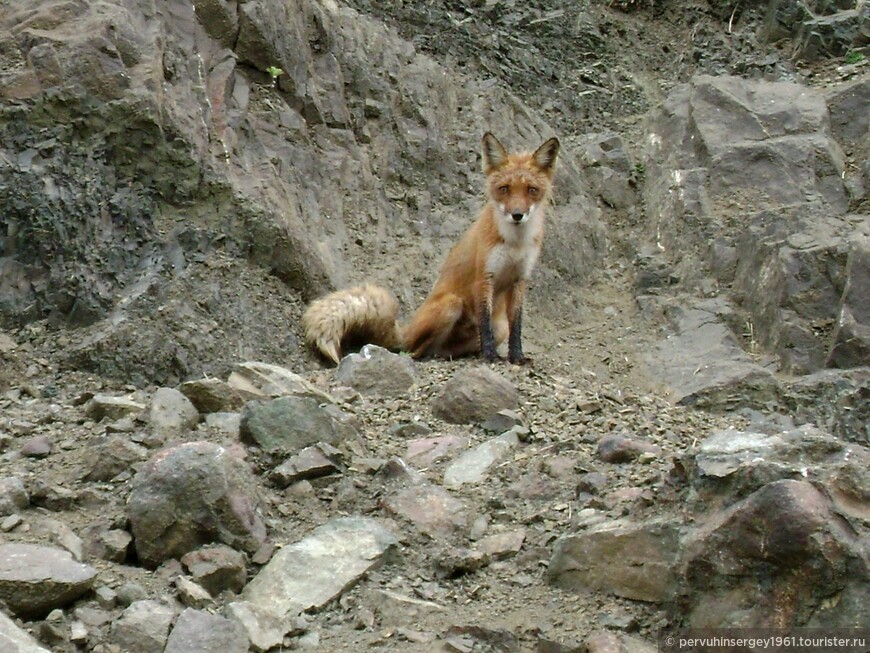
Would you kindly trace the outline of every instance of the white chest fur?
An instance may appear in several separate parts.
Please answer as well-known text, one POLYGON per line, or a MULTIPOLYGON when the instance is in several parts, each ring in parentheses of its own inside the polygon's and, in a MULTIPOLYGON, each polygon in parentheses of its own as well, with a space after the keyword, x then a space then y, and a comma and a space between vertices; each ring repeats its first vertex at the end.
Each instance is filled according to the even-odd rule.
POLYGON ((540 246, 532 239, 527 242, 514 244, 506 242, 498 245, 492 249, 487 260, 487 272, 492 276, 494 285, 498 288, 507 286, 528 278, 533 270, 540 252, 540 246))

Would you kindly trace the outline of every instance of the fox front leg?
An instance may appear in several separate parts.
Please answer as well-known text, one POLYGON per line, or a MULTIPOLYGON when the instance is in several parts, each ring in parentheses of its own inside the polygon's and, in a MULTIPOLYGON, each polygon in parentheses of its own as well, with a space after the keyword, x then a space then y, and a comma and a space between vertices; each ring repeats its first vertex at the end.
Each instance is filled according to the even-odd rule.
POLYGON ((525 292, 525 284, 521 282, 515 286, 509 298, 508 308, 509 322, 508 351, 508 359, 510 363, 522 365, 527 362, 523 352, 522 343, 522 308, 525 292))
POLYGON ((480 348, 482 356, 486 361, 491 362, 498 358, 496 343, 492 320, 493 288, 492 279, 488 278, 484 281, 478 309, 479 316, 479 330, 480 348))
POLYGON ((521 332, 522 324, 522 307, 518 307, 513 322, 510 326, 508 344, 508 359, 510 363, 521 365, 527 362, 523 352, 521 332))

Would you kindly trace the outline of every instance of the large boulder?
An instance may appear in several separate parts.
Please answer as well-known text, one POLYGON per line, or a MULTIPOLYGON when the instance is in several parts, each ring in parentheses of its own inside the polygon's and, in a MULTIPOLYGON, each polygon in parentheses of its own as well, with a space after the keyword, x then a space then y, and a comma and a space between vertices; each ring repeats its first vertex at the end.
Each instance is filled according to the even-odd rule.
POLYGON ((163 450, 154 455, 134 477, 127 508, 139 562, 152 569, 167 559, 179 557, 208 543, 219 542, 253 553, 264 542, 266 535, 265 526, 257 511, 258 502, 255 483, 249 468, 227 448, 206 442, 192 442, 163 450))

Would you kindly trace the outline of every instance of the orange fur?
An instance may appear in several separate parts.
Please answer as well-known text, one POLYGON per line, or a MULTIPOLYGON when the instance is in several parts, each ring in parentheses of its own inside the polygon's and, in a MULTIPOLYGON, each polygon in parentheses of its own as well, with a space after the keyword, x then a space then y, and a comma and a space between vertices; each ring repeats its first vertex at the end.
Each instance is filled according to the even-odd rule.
POLYGON ((351 332, 372 337, 371 342, 394 347, 400 334, 405 349, 415 358, 440 357, 449 358, 480 352, 487 361, 496 358, 496 347, 508 337, 508 356, 511 362, 522 363, 524 359, 521 342, 522 305, 527 281, 537 261, 544 233, 544 222, 559 146, 555 138, 549 139, 534 152, 509 154, 492 134, 486 133, 482 139, 483 168, 487 181, 487 201, 476 221, 450 251, 432 291, 403 331, 395 330, 395 311, 381 312, 376 319, 372 310, 347 310, 355 302, 372 308, 376 302, 367 297, 388 292, 373 285, 335 293, 312 304, 304 318, 307 340, 333 361, 338 362, 342 344, 351 332), (374 336, 382 337, 387 332, 386 342, 379 342, 374 336))

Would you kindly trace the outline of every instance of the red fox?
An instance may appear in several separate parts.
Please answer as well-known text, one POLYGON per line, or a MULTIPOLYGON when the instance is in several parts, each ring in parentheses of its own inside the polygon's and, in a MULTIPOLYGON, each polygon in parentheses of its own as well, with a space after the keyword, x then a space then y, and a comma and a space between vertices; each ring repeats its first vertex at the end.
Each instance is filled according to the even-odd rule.
POLYGON ((334 292, 312 303, 302 317, 306 341, 337 365, 344 349, 354 344, 371 343, 408 352, 416 359, 435 357, 451 358, 480 352, 486 361, 498 359, 497 347, 508 338, 508 361, 517 364, 525 363, 521 339, 522 307, 527 281, 539 257, 544 231, 544 220, 560 145, 556 138, 550 138, 532 153, 509 153, 493 135, 487 132, 482 139, 482 160, 486 183, 487 201, 476 221, 450 251, 432 291, 404 329, 397 322, 398 302, 390 292, 377 286, 366 285, 334 292))

